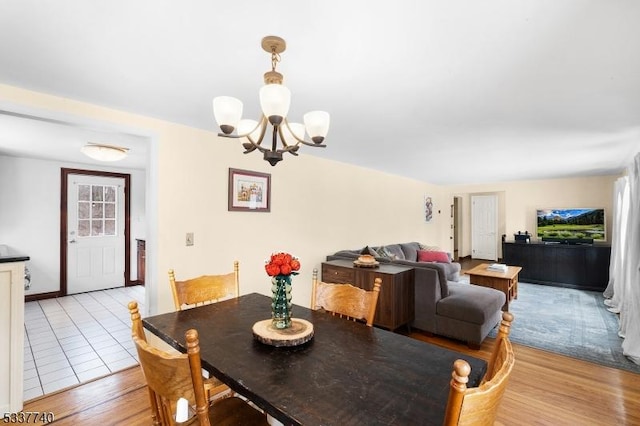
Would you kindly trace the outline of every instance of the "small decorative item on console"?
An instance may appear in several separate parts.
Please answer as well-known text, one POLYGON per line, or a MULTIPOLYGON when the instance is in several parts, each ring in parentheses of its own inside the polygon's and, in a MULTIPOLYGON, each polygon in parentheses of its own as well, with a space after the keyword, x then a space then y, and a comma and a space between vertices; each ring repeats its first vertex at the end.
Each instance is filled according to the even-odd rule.
POLYGON ((379 262, 375 260, 374 256, 364 254, 366 255, 361 255, 353 262, 354 266, 361 267, 367 267, 374 268, 378 266, 379 266, 379 262))

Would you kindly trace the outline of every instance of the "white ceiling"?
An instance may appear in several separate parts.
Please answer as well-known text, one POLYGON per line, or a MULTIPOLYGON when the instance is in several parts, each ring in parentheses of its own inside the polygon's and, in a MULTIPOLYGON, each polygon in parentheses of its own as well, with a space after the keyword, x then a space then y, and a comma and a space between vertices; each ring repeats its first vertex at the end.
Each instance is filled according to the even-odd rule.
MULTIPOLYGON (((303 152, 438 184, 473 183, 619 173, 640 149, 640 0, 425 0, 275 1, 63 0, 52 2, 33 0, 3 0, 0 4, 0 83, 111 107, 218 132, 210 107, 213 96, 230 95, 244 100, 245 116, 258 118, 258 93, 264 72, 270 69, 270 57, 259 47, 262 36, 273 34, 286 38, 288 47, 278 68, 293 94, 290 118, 297 122, 310 109, 328 110, 332 119, 326 149, 302 148, 303 152)), ((67 143, 74 153, 87 137, 121 137, 124 144, 131 135, 112 134, 71 136, 83 126, 67 126, 53 144, 53 128, 38 136, 39 127, 60 125, 0 114, 0 153, 18 154, 37 140, 49 142, 32 149, 42 153, 54 146, 59 153, 67 143)))

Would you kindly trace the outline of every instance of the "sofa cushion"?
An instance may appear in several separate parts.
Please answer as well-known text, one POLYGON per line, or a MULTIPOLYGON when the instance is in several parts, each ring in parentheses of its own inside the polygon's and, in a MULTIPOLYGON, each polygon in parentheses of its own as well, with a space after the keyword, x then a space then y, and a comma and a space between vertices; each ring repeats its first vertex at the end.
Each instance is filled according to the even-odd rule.
POLYGON ((417 253, 419 263, 420 262, 434 262, 447 263, 451 263, 451 262, 447 253, 442 251, 431 251, 419 250, 417 253))
POLYGON ((383 246, 383 248, 386 252, 391 254, 393 256, 389 257, 396 260, 405 260, 405 256, 400 245, 401 244, 389 244, 391 245, 387 245, 383 246))
POLYGON ((464 283, 450 282, 448 284, 449 295, 439 300, 436 306, 436 313, 437 315, 472 323, 479 324, 483 324, 493 317, 497 311, 501 310, 506 298, 504 293, 498 290, 464 283))
POLYGON ((420 248, 419 243, 415 242, 411 242, 409 243, 404 243, 400 244, 400 246, 404 254, 404 258, 407 260, 416 261, 417 259, 417 252, 420 248))

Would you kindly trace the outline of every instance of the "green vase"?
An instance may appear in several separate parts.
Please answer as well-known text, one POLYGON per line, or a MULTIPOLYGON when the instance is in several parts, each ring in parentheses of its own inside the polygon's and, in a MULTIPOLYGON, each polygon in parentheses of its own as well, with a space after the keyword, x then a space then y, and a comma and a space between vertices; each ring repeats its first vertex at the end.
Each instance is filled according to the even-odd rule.
POLYGON ((292 307, 291 300, 291 275, 277 275, 272 278, 272 323, 274 328, 281 329, 285 329, 291 327, 291 311, 292 307))

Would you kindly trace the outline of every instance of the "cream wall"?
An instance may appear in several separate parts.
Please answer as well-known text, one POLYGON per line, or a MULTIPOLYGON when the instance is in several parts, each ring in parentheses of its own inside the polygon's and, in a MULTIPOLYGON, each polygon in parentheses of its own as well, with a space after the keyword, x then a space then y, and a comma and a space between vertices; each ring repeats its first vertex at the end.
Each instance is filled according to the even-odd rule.
MULTIPOLYGON (((340 249, 409 241, 419 241, 452 250, 450 207, 454 196, 461 196, 462 236, 459 256, 470 255, 470 194, 497 194, 499 202, 499 232, 509 235, 520 230, 535 231, 535 208, 568 207, 604 207, 607 212, 607 231, 611 229, 613 183, 618 176, 609 176, 442 187, 307 155, 312 148, 302 148, 300 157, 289 157, 273 168, 256 153, 244 155, 238 141, 219 138, 213 131, 205 131, 129 113, 4 85, 0 85, 0 108, 83 124, 89 123, 110 126, 149 138, 150 154, 146 180, 147 296, 147 307, 152 314, 173 309, 165 271, 174 267, 179 278, 230 270, 234 259, 241 262, 241 292, 269 293, 270 285, 262 267, 264 261, 273 251, 284 250, 299 256, 302 262, 302 272, 294 281, 294 301, 308 306, 312 268, 318 268, 326 255, 340 249), (229 167, 272 173, 272 207, 270 213, 227 212, 228 171, 229 167), (434 220, 425 224, 423 201, 426 193, 434 199, 434 220), (195 246, 185 247, 186 232, 194 232, 195 246)), ((349 142, 329 138, 328 149, 334 144, 349 142)))
POLYGON ((98 167, 38 159, 9 157, 0 154, 0 192, 2 199, 0 203, 0 244, 5 244, 15 251, 29 256, 30 260, 26 263, 31 275, 31 288, 24 293, 28 295, 55 292, 60 289, 60 197, 60 182, 61 168, 86 169, 131 174, 131 201, 130 205, 131 221, 131 264, 130 279, 137 280, 136 245, 136 238, 144 238, 145 174, 143 170, 123 169, 111 167, 98 167))
MULTIPOLYGON (((146 192, 147 252, 147 309, 152 313, 170 311, 173 307, 166 277, 168 268, 175 268, 178 278, 230 270, 233 260, 240 260, 242 293, 257 292, 269 295, 270 285, 263 268, 264 261, 273 251, 288 251, 300 257, 302 264, 301 274, 294 281, 294 303, 309 305, 312 268, 319 268, 326 255, 340 249, 409 241, 418 241, 450 248, 449 195, 444 188, 371 170, 305 155, 310 148, 302 148, 300 157, 289 157, 273 168, 257 154, 244 155, 238 141, 219 138, 213 131, 209 132, 138 115, 0 84, 0 108, 59 119, 80 124, 99 123, 147 137, 151 140, 146 192), (227 212, 227 180, 229 167, 272 173, 272 205, 270 213, 227 212), (423 202, 425 193, 433 197, 435 214, 432 223, 424 223, 423 202), (185 247, 185 232, 194 232, 195 246, 185 247)), ((346 142, 329 138, 328 149, 334 144, 346 142)))
MULTIPOLYGON (((513 239, 513 234, 519 231, 535 233, 536 227, 536 209, 545 208, 605 208, 607 241, 611 242, 611 231, 614 182, 620 175, 607 175, 589 177, 506 182, 490 184, 450 186, 446 188, 450 197, 459 196, 462 200, 462 241, 459 249, 461 257, 471 256, 471 217, 470 204, 472 195, 496 194, 498 198, 499 222, 498 230, 499 235, 506 234, 508 239, 513 239)), ((501 257, 501 247, 498 255, 501 257)))

